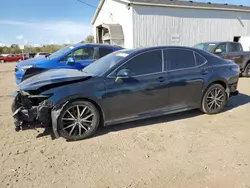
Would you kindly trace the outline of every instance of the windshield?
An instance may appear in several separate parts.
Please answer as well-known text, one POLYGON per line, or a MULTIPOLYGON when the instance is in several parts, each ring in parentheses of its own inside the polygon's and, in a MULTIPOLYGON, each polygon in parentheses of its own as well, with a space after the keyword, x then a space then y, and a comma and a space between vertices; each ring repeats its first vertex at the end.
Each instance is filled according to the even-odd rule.
POLYGON ((212 51, 216 45, 216 43, 202 43, 198 44, 194 46, 193 47, 204 50, 209 52, 213 52, 212 51))
POLYGON ((89 73, 95 75, 102 75, 105 73, 119 62, 126 57, 135 51, 136 50, 120 50, 107 55, 96 61, 92 63, 88 66, 81 70, 84 72, 89 73))
POLYGON ((74 48, 73 46, 67 46, 65 47, 60 49, 50 55, 49 56, 50 59, 53 59, 58 57, 68 52, 74 48))

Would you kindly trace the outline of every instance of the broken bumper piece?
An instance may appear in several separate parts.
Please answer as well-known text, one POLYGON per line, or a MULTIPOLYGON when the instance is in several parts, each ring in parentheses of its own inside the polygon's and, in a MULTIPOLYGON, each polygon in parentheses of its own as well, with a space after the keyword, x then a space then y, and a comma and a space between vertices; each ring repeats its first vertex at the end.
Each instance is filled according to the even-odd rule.
POLYGON ((32 95, 25 92, 25 93, 18 92, 13 95, 15 98, 12 105, 12 109, 14 121, 16 129, 16 131, 18 131, 23 128, 23 126, 27 123, 31 123, 38 122, 42 124, 43 125, 50 125, 51 123, 51 109, 53 108, 54 104, 50 101, 48 100, 49 96, 36 95, 32 95))

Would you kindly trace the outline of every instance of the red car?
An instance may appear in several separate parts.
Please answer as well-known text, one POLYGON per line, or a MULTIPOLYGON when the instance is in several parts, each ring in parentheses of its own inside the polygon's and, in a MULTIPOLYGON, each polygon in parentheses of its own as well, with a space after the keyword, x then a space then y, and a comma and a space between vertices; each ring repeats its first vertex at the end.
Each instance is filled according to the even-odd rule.
POLYGON ((27 59, 22 57, 24 56, 20 55, 11 54, 7 56, 0 56, 0 63, 9 62, 19 62, 25 59, 27 59))

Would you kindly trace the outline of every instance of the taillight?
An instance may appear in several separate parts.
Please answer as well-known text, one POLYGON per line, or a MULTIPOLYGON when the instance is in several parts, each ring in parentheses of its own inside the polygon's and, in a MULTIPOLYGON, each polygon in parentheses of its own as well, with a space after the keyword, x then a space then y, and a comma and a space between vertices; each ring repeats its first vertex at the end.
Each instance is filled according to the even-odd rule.
POLYGON ((227 55, 223 57, 226 59, 228 59, 235 60, 241 58, 237 56, 233 56, 227 55))

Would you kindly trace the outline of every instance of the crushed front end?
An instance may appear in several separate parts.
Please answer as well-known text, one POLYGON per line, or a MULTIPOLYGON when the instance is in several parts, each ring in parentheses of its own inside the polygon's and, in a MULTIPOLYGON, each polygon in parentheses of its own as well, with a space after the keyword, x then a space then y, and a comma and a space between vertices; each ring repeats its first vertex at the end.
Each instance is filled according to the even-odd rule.
POLYGON ((51 109, 53 108, 54 104, 48 98, 52 95, 40 95, 35 91, 23 91, 21 90, 14 93, 14 97, 15 97, 13 102, 12 107, 13 116, 16 128, 17 131, 21 129, 22 129, 26 122, 27 123, 31 123, 38 122, 45 126, 51 125, 51 109))

